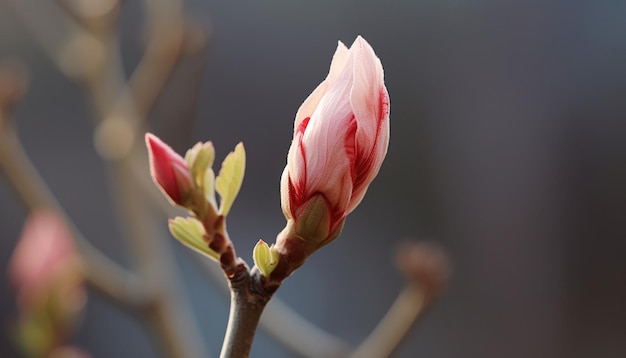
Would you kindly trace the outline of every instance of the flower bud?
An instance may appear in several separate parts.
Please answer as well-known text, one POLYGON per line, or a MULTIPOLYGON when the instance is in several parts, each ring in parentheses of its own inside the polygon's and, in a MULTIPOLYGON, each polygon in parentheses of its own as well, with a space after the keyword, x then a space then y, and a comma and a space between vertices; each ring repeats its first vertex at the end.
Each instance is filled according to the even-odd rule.
POLYGON ((184 206, 193 188, 190 170, 184 159, 171 148, 157 137, 148 132, 145 137, 150 159, 150 169, 153 180, 173 203, 177 205, 184 206))
POLYGON ((285 241, 296 236, 307 242, 308 254, 331 241, 338 236, 346 216, 360 203, 369 185, 379 171, 387 151, 389 136, 389 99, 384 83, 382 65, 369 44, 360 35, 349 49, 340 42, 333 58, 328 76, 303 103, 296 115, 293 141, 289 150, 286 167, 281 178, 281 205, 286 218, 294 223, 291 228, 287 227, 278 237, 277 246, 286 255, 289 247, 301 247, 302 245, 288 245, 285 241))
POLYGON ((58 280, 65 277, 76 277, 81 271, 81 262, 72 240, 71 234, 64 221, 54 213, 46 211, 40 211, 33 214, 27 219, 22 233, 11 259, 9 266, 9 274, 19 293, 20 302, 27 305, 32 301, 47 293, 58 280))
POLYGON ((60 339, 67 336, 76 325, 86 302, 86 294, 83 284, 83 273, 82 264, 72 240, 71 234, 64 221, 53 212, 41 211, 32 214, 25 223, 24 229, 9 263, 9 275, 17 291, 19 315, 13 330, 15 340, 21 350, 29 356, 45 356, 60 343, 60 339))
POLYGON ((198 143, 188 150, 184 159, 154 135, 146 133, 146 142, 150 156, 150 168, 153 179, 167 197, 175 204, 184 207, 193 214, 194 218, 177 218, 169 222, 170 231, 177 239, 187 246, 219 262, 227 276, 231 277, 240 263, 226 229, 225 218, 228 214, 241 187, 244 175, 246 158, 243 143, 237 144, 234 150, 228 154, 222 164, 217 178, 211 167, 215 158, 212 142, 198 143), (216 201, 216 193, 220 195, 219 208, 216 201))

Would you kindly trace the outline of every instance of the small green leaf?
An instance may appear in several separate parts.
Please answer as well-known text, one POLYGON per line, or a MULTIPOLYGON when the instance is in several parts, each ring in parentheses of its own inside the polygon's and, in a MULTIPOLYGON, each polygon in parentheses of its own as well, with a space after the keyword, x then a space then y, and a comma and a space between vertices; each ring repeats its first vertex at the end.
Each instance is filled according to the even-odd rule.
POLYGON ((206 171, 204 178, 204 182, 202 187, 206 198, 209 203, 215 208, 217 208, 216 200, 215 195, 215 175, 213 170, 209 167, 206 171))
POLYGON ((222 164, 219 174, 215 182, 216 191, 220 196, 220 203, 219 214, 226 216, 228 213, 239 191, 242 183, 245 170, 245 152, 243 144, 240 142, 236 147, 234 151, 229 153, 222 164))
POLYGON ((191 168, 196 159, 197 156, 199 151, 202 144, 201 142, 197 142, 192 148, 188 149, 186 153, 185 152, 184 160, 187 166, 187 167, 191 168))
POLYGON ((204 241, 205 230, 201 222, 194 218, 190 217, 186 218, 181 217, 177 217, 174 219, 169 221, 168 225, 171 233, 178 240, 186 246, 204 255, 217 261, 219 261, 219 256, 216 252, 209 248, 207 243, 204 241))
POLYGON ((207 169, 211 167, 213 163, 215 155, 215 150, 211 141, 204 143, 199 142, 189 149, 185 155, 185 161, 190 170, 195 183, 198 187, 202 187, 207 169))
POLYGON ((253 259, 255 264, 259 269, 265 277, 269 277, 271 273, 276 267, 278 263, 279 254, 272 245, 271 249, 263 240, 259 240, 259 242, 255 246, 253 252, 253 259))

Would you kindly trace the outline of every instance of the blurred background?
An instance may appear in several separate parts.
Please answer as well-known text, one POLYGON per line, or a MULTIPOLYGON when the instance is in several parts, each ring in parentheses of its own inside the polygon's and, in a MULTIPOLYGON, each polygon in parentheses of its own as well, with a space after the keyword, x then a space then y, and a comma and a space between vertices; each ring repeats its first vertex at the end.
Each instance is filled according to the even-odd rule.
MULTIPOLYGON (((213 140, 219 161, 241 140, 246 144, 248 164, 244 185, 229 217, 229 230, 239 254, 251 263, 252 248, 259 237, 271 242, 284 225, 279 198, 279 179, 286 160, 296 109, 325 76, 338 39, 349 45, 359 33, 371 44, 382 61, 391 101, 391 141, 387 159, 360 207, 348 218, 342 237, 313 256, 276 294, 310 321, 356 346, 371 331, 405 284, 393 265, 393 249, 403 239, 434 240, 449 250, 455 270, 448 291, 400 348, 398 357, 626 357, 626 17, 626 1, 401 0, 237 1, 188 0, 185 10, 210 31, 209 50, 183 60, 150 116, 150 127, 181 152, 198 140, 213 140)), ((6 0, 0 0, 0 60, 12 58, 25 62, 31 74, 30 89, 14 113, 25 148, 55 194, 88 239, 114 260, 128 266, 128 252, 113 215, 105 170, 93 146, 92 115, 81 86, 67 79, 49 60, 6 0)), ((143 326, 97 294, 92 294, 76 342, 97 357, 154 357, 158 354, 143 326)), ((219 352, 228 314, 228 299, 200 272, 183 247, 171 239, 202 334, 214 355, 219 352)), ((19 201, 2 178, 0 188, 0 266, 4 271, 26 215, 19 201)), ((142 54, 142 2, 125 0, 119 27, 126 71, 131 72, 142 54)), ((7 337, 15 310, 14 293, 3 273, 0 283, 0 357, 17 357, 7 337)), ((291 355, 261 331, 254 342, 252 357, 287 357, 291 355)))

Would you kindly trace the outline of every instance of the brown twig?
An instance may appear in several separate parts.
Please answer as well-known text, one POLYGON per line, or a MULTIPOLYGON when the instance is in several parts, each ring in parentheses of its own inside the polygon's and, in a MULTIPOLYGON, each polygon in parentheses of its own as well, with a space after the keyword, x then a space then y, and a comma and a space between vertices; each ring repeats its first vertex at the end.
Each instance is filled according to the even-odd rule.
POLYGON ((182 2, 178 0, 144 0, 148 15, 148 41, 144 56, 129 80, 129 90, 134 101, 135 107, 138 114, 137 120, 143 123, 179 60, 183 50, 185 30, 185 25, 182 15, 182 2))
POLYGON ((231 293, 231 301, 229 318, 226 332, 221 351, 220 358, 237 358, 248 357, 260 318, 265 307, 274 293, 264 290, 259 272, 255 271, 250 272, 246 266, 242 265, 232 278, 229 279, 229 285, 231 293))
POLYGON ((370 335, 351 355, 352 358, 383 357, 388 357, 394 352, 411 328, 423 313, 427 305, 423 291, 414 285, 409 285, 400 293, 386 314, 370 335))
POLYGON ((386 314, 373 331, 350 356, 351 358, 390 357, 405 338, 411 329, 423 316, 440 295, 444 289, 451 273, 451 266, 446 253, 439 247, 430 243, 420 243, 416 244, 405 244, 397 253, 397 265, 400 271, 404 273, 408 280, 407 286, 399 295, 386 314))

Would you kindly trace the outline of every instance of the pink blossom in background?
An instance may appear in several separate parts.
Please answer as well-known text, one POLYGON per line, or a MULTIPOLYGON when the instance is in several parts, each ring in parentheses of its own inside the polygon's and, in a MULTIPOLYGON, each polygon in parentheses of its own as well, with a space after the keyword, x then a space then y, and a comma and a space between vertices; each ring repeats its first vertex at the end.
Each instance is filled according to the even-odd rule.
POLYGON ((89 358, 92 356, 84 350, 80 348, 72 346, 62 346, 57 348, 56 348, 49 354, 47 358, 89 358))
POLYGON ((52 211, 39 211, 33 213, 26 221, 20 238, 9 263, 9 275, 18 292, 20 302, 29 301, 38 297, 50 289, 60 277, 70 272, 79 270, 79 258, 70 231, 66 225, 65 221, 52 211))
POLYGON ((145 137, 150 159, 150 169, 153 180, 172 201, 178 205, 183 205, 184 200, 188 191, 192 186, 192 180, 189 169, 186 164, 182 156, 178 154, 169 146, 153 134, 147 133, 145 137))
POLYGON ((384 82, 383 68, 380 61, 369 44, 360 35, 348 50, 340 41, 332 61, 328 76, 308 97, 297 112, 294 127, 294 138, 288 154, 287 165, 281 178, 281 204, 286 217, 297 222, 302 210, 311 199, 320 195, 324 197, 331 218, 330 235, 340 226, 344 219, 361 201, 370 183, 378 173, 387 151, 389 138, 389 98, 384 82))

